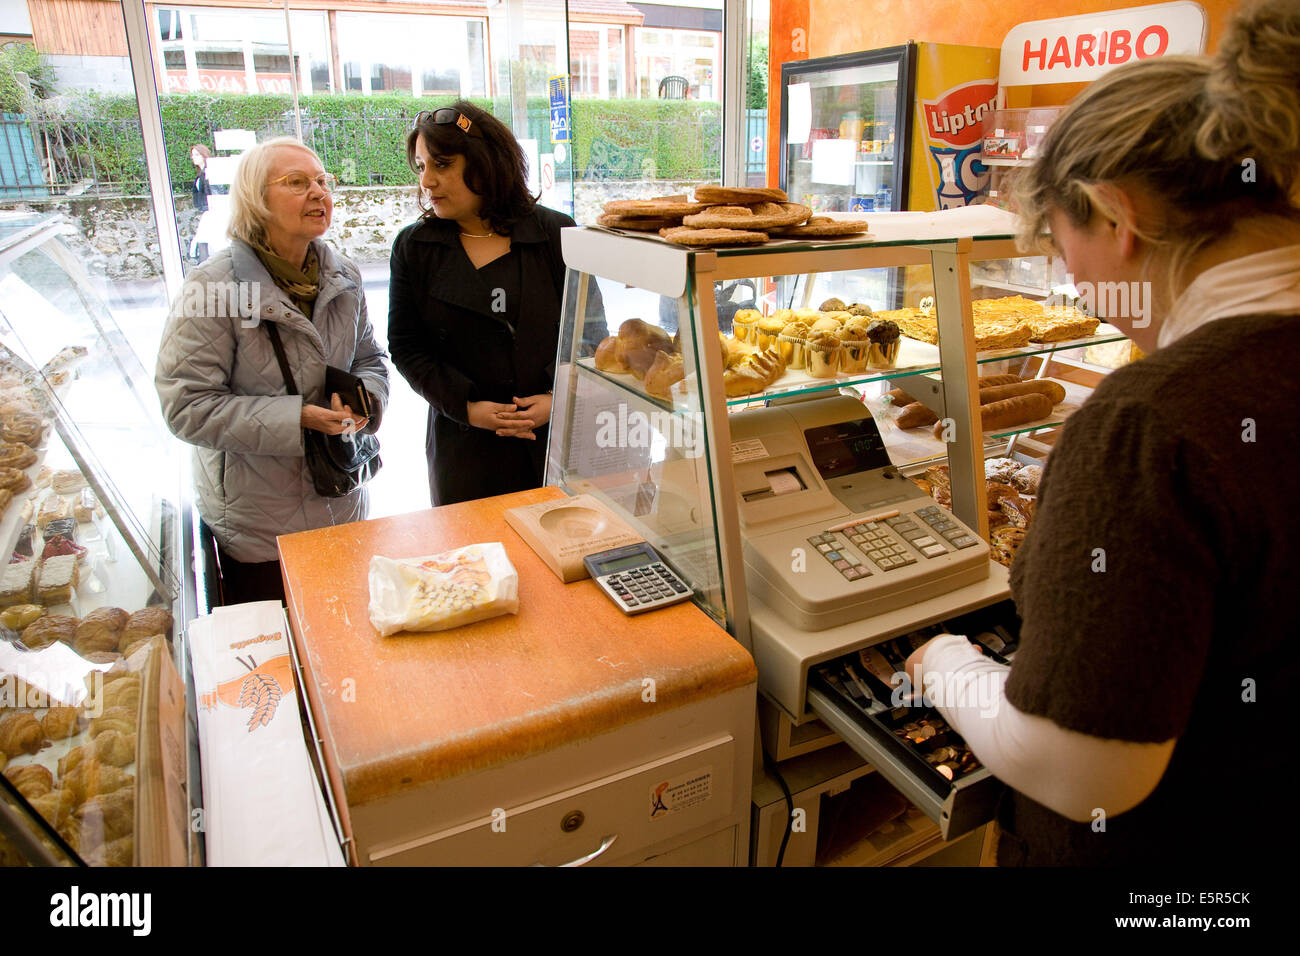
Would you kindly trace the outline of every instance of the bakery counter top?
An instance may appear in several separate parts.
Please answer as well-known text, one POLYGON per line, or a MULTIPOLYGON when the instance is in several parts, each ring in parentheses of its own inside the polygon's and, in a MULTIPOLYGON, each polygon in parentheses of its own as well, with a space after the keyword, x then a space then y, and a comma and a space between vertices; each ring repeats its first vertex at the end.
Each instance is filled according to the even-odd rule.
POLYGON ((279 541, 290 621, 333 786, 353 808, 402 790, 506 763, 600 735, 668 708, 683 706, 757 681, 751 655, 691 603, 680 604, 629 619, 590 580, 564 585, 505 522, 506 509, 563 497, 558 488, 541 489, 281 537, 279 541), (442 632, 381 637, 368 619, 368 565, 373 554, 402 559, 493 540, 502 543, 519 576, 519 612, 442 632), (647 688, 653 688, 655 707, 646 706, 647 688))

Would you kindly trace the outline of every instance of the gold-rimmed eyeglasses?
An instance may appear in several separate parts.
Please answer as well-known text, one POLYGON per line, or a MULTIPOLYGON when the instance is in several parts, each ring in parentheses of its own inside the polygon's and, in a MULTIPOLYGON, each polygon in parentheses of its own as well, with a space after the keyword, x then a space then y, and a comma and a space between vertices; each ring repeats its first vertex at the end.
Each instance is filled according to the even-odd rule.
POLYGON ((442 108, 434 110, 423 110, 416 114, 412 129, 417 129, 426 118, 434 125, 455 125, 467 135, 478 138, 483 138, 483 134, 467 116, 453 108, 442 108))
POLYGON ((268 185, 283 183, 292 193, 300 195, 306 194, 310 189, 313 183, 319 186, 327 193, 332 193, 337 185, 337 178, 327 172, 313 178, 302 172, 294 172, 270 181, 268 185))

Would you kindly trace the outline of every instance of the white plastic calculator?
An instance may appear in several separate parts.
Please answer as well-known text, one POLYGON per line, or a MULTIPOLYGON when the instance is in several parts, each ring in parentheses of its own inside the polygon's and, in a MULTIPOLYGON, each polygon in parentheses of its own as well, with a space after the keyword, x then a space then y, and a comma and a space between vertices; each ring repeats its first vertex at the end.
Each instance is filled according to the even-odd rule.
POLYGON ((613 549, 585 556, 584 562, 591 577, 597 584, 626 615, 633 615, 677 603, 691 597, 692 591, 673 570, 669 568, 649 544, 642 542, 613 549))

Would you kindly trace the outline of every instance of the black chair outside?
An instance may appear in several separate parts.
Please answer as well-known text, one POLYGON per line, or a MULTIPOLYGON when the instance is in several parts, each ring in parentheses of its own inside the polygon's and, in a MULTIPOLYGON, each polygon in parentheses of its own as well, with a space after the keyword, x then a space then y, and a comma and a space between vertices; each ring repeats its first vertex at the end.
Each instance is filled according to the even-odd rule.
POLYGON ((689 81, 685 77, 677 75, 663 77, 658 86, 658 97, 672 99, 687 99, 690 87, 689 81))

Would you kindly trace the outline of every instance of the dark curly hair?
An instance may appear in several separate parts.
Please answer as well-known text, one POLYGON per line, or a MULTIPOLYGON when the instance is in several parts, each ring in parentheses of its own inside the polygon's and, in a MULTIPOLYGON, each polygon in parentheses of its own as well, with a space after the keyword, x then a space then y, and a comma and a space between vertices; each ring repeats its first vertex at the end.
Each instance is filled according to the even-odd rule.
MULTIPOLYGON (((465 185, 484 200, 479 215, 496 233, 509 235, 513 224, 533 210, 537 199, 527 190, 527 162, 522 150, 510 129, 486 111, 464 100, 449 105, 469 119, 482 138, 471 135, 454 124, 433 124, 433 111, 424 111, 407 137, 406 148, 408 163, 415 172, 417 138, 423 136, 428 153, 433 156, 465 155, 465 185)), ((421 193, 420 202, 424 219, 435 219, 436 215, 421 193)))

